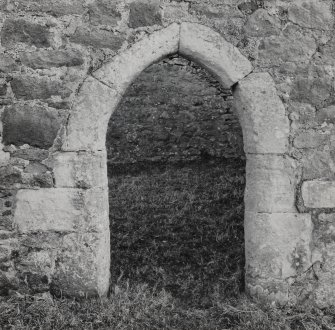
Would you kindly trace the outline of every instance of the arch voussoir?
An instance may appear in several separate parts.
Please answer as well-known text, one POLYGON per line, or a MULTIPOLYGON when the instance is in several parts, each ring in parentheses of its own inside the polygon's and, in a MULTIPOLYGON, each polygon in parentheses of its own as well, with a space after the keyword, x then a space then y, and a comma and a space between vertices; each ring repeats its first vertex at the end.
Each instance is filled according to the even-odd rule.
POLYGON ((279 97, 272 77, 267 73, 252 73, 239 82, 235 89, 233 94, 234 98, 234 108, 239 118, 243 133, 244 145, 245 154, 283 154, 287 152, 289 131, 289 121, 286 115, 284 105, 279 97))
POLYGON ((206 69, 217 78, 224 87, 229 88, 252 72, 253 68, 251 63, 246 57, 242 55, 238 49, 228 42, 218 33, 206 26, 194 23, 188 23, 181 23, 180 38, 179 53, 183 56, 190 59, 204 67, 206 69))
POLYGON ((167 27, 153 33, 149 36, 145 37, 136 43, 130 48, 118 55, 114 57, 112 61, 106 64, 101 68, 94 72, 92 75, 102 82, 119 92, 123 93, 142 71, 152 64, 159 61, 170 54, 174 54, 178 52, 180 32, 180 26, 176 22, 167 27))

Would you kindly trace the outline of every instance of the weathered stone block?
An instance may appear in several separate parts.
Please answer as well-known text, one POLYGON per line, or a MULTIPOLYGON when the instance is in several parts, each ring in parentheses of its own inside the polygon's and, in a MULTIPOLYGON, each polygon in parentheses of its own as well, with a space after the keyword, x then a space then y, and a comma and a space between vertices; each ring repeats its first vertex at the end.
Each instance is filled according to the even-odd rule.
POLYGON ((253 14, 249 16, 245 26, 244 27, 244 31, 247 36, 256 37, 262 37, 274 35, 278 35, 280 32, 281 22, 277 17, 269 15, 267 11, 263 9, 257 9, 253 14))
POLYGON ((269 36, 261 40, 259 47, 259 57, 258 61, 261 66, 267 66, 278 65, 287 62, 307 63, 314 54, 317 48, 316 42, 313 36, 306 32, 302 32, 300 28, 290 25, 288 25, 283 32, 284 33, 277 36, 269 36))
POLYGON ((308 269, 311 265, 311 247, 313 227, 310 214, 280 213, 261 213, 245 212, 245 234, 246 270, 247 284, 249 278, 251 283, 255 284, 259 280, 271 278, 271 279, 284 280, 308 269))
POLYGON ((116 26, 118 22, 119 22, 121 18, 121 14, 118 10, 117 5, 117 1, 113 1, 113 2, 106 0, 99 0, 89 5, 89 15, 90 23, 93 25, 101 25, 116 26))
POLYGON ((108 230, 105 231, 97 233, 89 233, 81 234, 75 233, 67 235, 63 238, 62 245, 62 249, 57 258, 58 265, 54 274, 51 285, 53 294, 64 295, 72 297, 79 297, 102 296, 108 294, 110 274, 110 235, 108 230))
POLYGON ((194 61, 202 66, 215 76, 224 87, 229 88, 250 73, 253 69, 251 64, 239 51, 239 50, 225 40, 222 36, 211 29, 200 24, 188 23, 182 23, 181 25, 179 50, 180 54, 194 61))
POLYGON ((11 144, 18 145, 27 144, 42 148, 47 148, 51 147, 64 120, 65 120, 66 114, 62 111, 35 104, 16 104, 12 106, 7 107, 2 117, 3 121, 3 142, 6 144, 11 144))
POLYGON ((296 0, 288 7, 288 19, 294 23, 302 27, 307 28, 325 30, 332 30, 334 23, 334 18, 332 14, 332 1, 326 0, 321 1, 319 0, 296 0))
POLYGON ((312 181, 305 181, 302 186, 302 196, 305 206, 309 208, 335 208, 335 181, 328 181, 314 180, 312 181))
POLYGON ((329 142, 330 137, 329 133, 318 132, 313 130, 309 130, 309 131, 302 132, 297 135, 294 139, 294 145, 295 147, 300 149, 307 148, 316 148, 324 145, 328 143, 326 142, 329 142))
POLYGON ((2 81, 0 81, 0 97, 2 97, 6 96, 7 92, 7 86, 6 82, 2 81))
POLYGON ((107 160, 106 151, 103 151, 94 153, 82 152, 59 152, 52 155, 45 163, 49 166, 53 168, 54 178, 56 187, 88 188, 94 188, 99 187, 107 189, 108 182, 107 181, 107 160))
POLYGON ((19 42, 24 43, 35 46, 39 48, 44 47, 50 47, 50 33, 48 27, 26 21, 21 19, 17 20, 13 19, 7 19, 4 23, 1 33, 1 42, 4 47, 11 47, 15 46, 19 42))
POLYGON ((247 155, 246 176, 245 201, 245 207, 247 212, 271 213, 282 213, 287 212, 292 213, 296 212, 295 203, 295 189, 294 168, 291 160, 279 155, 252 155, 247 155))
POLYGON ((11 156, 19 158, 30 161, 35 161, 39 162, 47 158, 49 154, 48 150, 45 150, 37 148, 29 147, 31 148, 23 148, 17 149, 11 152, 11 156))
POLYGON ((54 0, 50 1, 40 0, 19 0, 14 2, 17 9, 26 11, 35 12, 42 12, 50 14, 57 17, 67 15, 81 15, 85 12, 85 8, 83 0, 70 0, 72 1, 64 0, 54 0))
POLYGON ((319 124, 325 123, 330 124, 328 123, 335 124, 335 105, 333 105, 319 110, 316 114, 316 117, 319 124))
POLYGON ((315 119, 316 113, 316 109, 309 104, 305 103, 292 102, 292 103, 289 108, 290 114, 290 120, 292 121, 292 125, 295 129, 300 127, 305 128, 314 126, 316 122, 315 119))
POLYGON ((77 51, 69 49, 62 49, 60 50, 42 50, 35 52, 28 52, 20 54, 20 58, 23 64, 27 66, 31 67, 35 69, 40 69, 53 67, 57 67, 68 66, 66 67, 83 65, 84 61, 82 55, 77 51))
POLYGON ((19 66, 16 63, 12 58, 3 54, 0 54, 0 72, 7 73, 15 71, 17 71, 19 66))
POLYGON ((42 77, 26 75, 22 75, 20 76, 15 76, 11 82, 11 86, 14 94, 18 99, 30 100, 37 99, 47 99, 53 96, 59 96, 62 98, 66 98, 70 96, 72 92, 64 83, 64 81, 53 79, 46 77, 42 77))
POLYGON ((319 108, 324 106, 325 101, 329 99, 333 92, 333 75, 322 65, 310 65, 296 72, 297 77, 292 87, 291 98, 294 101, 308 103, 319 108))
POLYGON ((83 26, 78 28, 75 32, 70 38, 71 42, 88 46, 95 48, 108 48, 118 52, 122 45, 125 40, 125 36, 119 34, 115 34, 112 32, 83 26))
POLYGON ((109 226, 108 209, 108 189, 87 189, 89 190, 66 188, 51 188, 49 189, 40 189, 34 190, 26 189, 18 191, 16 206, 14 217, 14 222, 20 232, 24 233, 44 231, 71 232, 90 232, 92 233, 108 231, 109 226))
POLYGON ((144 26, 161 25, 162 21, 160 9, 160 0, 141 0, 139 1, 134 1, 130 3, 129 22, 129 26, 132 28, 136 28, 144 26))
POLYGON ((244 145, 244 149, 246 153, 285 153, 287 149, 289 129, 289 121, 286 115, 284 106, 277 93, 275 85, 270 75, 266 73, 254 73, 239 82, 234 92, 234 107, 239 117, 243 133, 244 145))
POLYGON ((15 186, 18 184, 22 183, 22 171, 21 171, 15 167, 14 167, 10 165, 6 165, 8 166, 4 166, 0 167, 0 185, 4 187, 10 187, 11 185, 15 186))
POLYGON ((327 177, 328 178, 335 179, 335 169, 334 156, 328 151, 319 150, 315 149, 305 149, 301 161, 303 169, 303 179, 308 180, 327 177))

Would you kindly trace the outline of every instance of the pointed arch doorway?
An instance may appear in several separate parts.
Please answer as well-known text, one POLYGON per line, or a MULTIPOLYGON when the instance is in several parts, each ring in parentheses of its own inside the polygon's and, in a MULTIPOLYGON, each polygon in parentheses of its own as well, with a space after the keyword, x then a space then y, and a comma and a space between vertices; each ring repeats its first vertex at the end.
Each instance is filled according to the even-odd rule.
MULTIPOLYGON (((43 208, 53 207, 57 214, 48 222, 51 227, 71 230, 64 240, 62 253, 53 277, 53 285, 70 296, 105 295, 109 288, 110 266, 109 215, 105 140, 109 119, 128 87, 145 68, 171 54, 178 54, 195 62, 209 71, 226 88, 233 88, 235 107, 243 132, 244 148, 247 159, 246 172, 245 211, 246 286, 248 293, 270 300, 283 301, 288 299, 288 279, 297 273, 291 256, 297 246, 309 253, 308 229, 311 225, 308 215, 298 213, 295 207, 295 186, 292 169, 294 165, 287 155, 288 149, 289 121, 285 113, 285 108, 277 94, 274 82, 268 73, 252 73, 252 65, 238 50, 220 35, 208 27, 193 23, 173 24, 144 37, 87 77, 80 88, 67 123, 56 142, 51 156, 55 181, 55 188, 32 191, 18 191, 17 214, 23 214, 25 202, 40 199, 44 202, 35 207, 49 218, 43 208)), ((19 229, 23 231, 30 217, 18 219, 19 229)))

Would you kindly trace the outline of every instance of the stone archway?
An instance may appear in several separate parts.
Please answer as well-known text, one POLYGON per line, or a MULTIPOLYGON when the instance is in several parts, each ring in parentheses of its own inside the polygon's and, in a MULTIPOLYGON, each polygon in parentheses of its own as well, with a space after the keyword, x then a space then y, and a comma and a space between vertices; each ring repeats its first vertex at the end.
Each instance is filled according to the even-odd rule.
POLYGON ((48 162, 54 172, 55 188, 35 190, 22 190, 18 192, 15 221, 22 233, 37 230, 69 232, 62 244, 62 253, 53 275, 53 285, 71 296, 106 294, 109 286, 110 255, 107 178, 105 140, 109 119, 127 88, 145 68, 171 54, 177 53, 198 63, 215 76, 225 87, 234 89, 235 106, 243 131, 245 152, 247 157, 245 203, 246 283, 248 292, 274 301, 287 301, 289 279, 295 276, 297 269, 294 257, 296 250, 303 251, 303 255, 310 256, 311 222, 310 215, 298 213, 295 207, 295 194, 296 186, 293 174, 294 163, 287 155, 289 128, 289 122, 271 76, 267 73, 252 73, 251 63, 232 45, 210 28, 195 23, 175 23, 142 39, 86 78, 77 95, 71 114, 65 127, 60 133, 48 162))

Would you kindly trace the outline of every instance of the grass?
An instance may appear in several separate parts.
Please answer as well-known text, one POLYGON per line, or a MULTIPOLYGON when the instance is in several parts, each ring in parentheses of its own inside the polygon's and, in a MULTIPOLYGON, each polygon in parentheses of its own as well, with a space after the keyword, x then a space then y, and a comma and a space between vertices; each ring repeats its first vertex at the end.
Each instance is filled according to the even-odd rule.
POLYGON ((243 217, 244 165, 243 161, 219 162, 194 163, 184 167, 169 166, 161 168, 155 167, 150 170, 131 175, 110 176, 110 200, 112 255, 112 281, 119 279, 133 283, 145 283, 159 290, 164 289, 182 304, 196 308, 207 308, 217 296, 234 297, 243 289, 244 245, 243 240, 243 217))
POLYGON ((152 329, 193 329, 234 329, 238 330, 335 329, 335 309, 321 310, 303 307, 276 309, 253 302, 243 294, 243 266, 244 262, 243 223, 244 163, 240 162, 207 161, 186 166, 163 166, 144 169, 134 168, 128 176, 116 168, 110 168, 110 201, 112 252, 112 274, 111 291, 108 298, 77 301, 63 298, 53 298, 46 293, 38 296, 18 295, 0 298, 0 329, 152 329))

